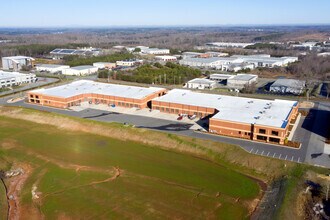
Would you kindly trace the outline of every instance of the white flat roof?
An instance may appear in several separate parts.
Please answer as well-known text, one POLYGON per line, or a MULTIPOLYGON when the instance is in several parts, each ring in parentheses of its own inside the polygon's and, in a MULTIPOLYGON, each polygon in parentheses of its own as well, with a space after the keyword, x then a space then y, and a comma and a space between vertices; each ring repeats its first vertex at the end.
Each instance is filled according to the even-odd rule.
POLYGON ((148 87, 150 88, 131 86, 122 85, 103 83, 96 82, 89 80, 78 80, 80 81, 75 81, 71 83, 64 85, 46 89, 44 88, 31 91, 32 92, 56 97, 67 98, 78 95, 89 93, 99 94, 104 95, 121 97, 128 98, 141 99, 156 92, 164 90, 162 89, 164 88, 148 87))
POLYGON ((175 89, 170 91, 165 95, 154 99, 154 100, 187 105, 205 107, 214 108, 220 111, 212 117, 217 119, 249 124, 253 124, 276 127, 279 128, 284 128, 287 123, 287 119, 292 109, 297 103, 296 101, 278 100, 279 99, 271 100, 266 100, 229 96, 210 94, 200 93, 191 91, 189 90, 175 89))
POLYGON ((39 67, 52 68, 67 67, 71 67, 67 65, 52 64, 38 64, 35 66, 39 67))
POLYGON ((89 65, 81 65, 83 66, 78 66, 72 67, 69 69, 77 70, 81 70, 92 69, 97 68, 97 67, 89 65))
POLYGON ((23 59, 29 59, 34 60, 34 58, 25 56, 12 56, 8 57, 1 57, 4 59, 11 59, 15 60, 16 58, 16 60, 23 59))
POLYGON ((31 74, 26 74, 15 72, 9 72, 0 70, 0 79, 4 79, 18 77, 26 76, 30 76, 30 75, 34 76, 36 75, 29 73, 31 74))
POLYGON ((204 78, 197 78, 193 79, 187 82, 187 83, 191 83, 206 84, 213 84, 217 83, 215 81, 204 78))

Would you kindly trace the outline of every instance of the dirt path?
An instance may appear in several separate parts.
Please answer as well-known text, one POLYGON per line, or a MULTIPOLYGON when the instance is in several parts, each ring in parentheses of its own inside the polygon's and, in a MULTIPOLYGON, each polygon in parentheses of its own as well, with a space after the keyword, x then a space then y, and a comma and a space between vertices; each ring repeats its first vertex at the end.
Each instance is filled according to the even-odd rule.
POLYGON ((70 187, 57 191, 46 194, 45 193, 43 197, 42 195, 42 199, 43 199, 49 196, 62 193, 66 191, 83 187, 91 186, 99 184, 113 181, 117 179, 122 174, 122 170, 121 170, 117 167, 113 167, 114 171, 114 175, 106 179, 98 181, 95 181, 85 184, 78 185, 70 187))
POLYGON ((16 220, 21 219, 21 215, 20 217, 21 212, 20 199, 20 194, 24 184, 27 179, 31 173, 32 169, 29 165, 24 164, 20 164, 19 167, 21 167, 24 171, 25 172, 21 174, 14 177, 9 177, 11 178, 6 179, 7 189, 7 195, 9 206, 9 208, 8 219, 12 220, 16 220))

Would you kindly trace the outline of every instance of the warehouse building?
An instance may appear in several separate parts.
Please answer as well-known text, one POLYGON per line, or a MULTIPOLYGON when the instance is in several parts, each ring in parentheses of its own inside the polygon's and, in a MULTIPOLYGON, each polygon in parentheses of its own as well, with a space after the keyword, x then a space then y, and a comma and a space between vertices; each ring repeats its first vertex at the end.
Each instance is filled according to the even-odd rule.
POLYGON ((191 57, 189 58, 183 59, 179 61, 180 65, 183 65, 193 67, 208 68, 212 68, 221 69, 222 65, 241 62, 240 59, 236 58, 228 57, 217 57, 201 58, 197 58, 191 57))
POLYGON ((116 63, 104 62, 97 62, 92 64, 94 65, 92 66, 96 67, 100 69, 111 69, 116 68, 117 64, 116 66, 116 63))
POLYGON ((237 72, 244 70, 249 69, 251 70, 255 68, 255 65, 250 63, 244 62, 242 63, 236 63, 226 64, 222 65, 221 69, 222 71, 237 72))
POLYGON ((238 74, 235 76, 231 77, 227 79, 227 86, 231 88, 239 89, 243 89, 246 85, 252 85, 252 84, 257 82, 258 76, 253 74, 238 74))
POLYGON ((100 55, 101 51, 101 49, 95 48, 90 47, 90 48, 72 49, 65 49, 57 48, 50 52, 51 57, 54 59, 61 59, 65 56, 75 55, 80 56, 96 56, 100 55))
POLYGON ((247 63, 252 64, 256 67, 266 67, 270 68, 277 67, 281 67, 286 66, 290 63, 292 63, 298 61, 298 57, 271 57, 270 55, 266 54, 258 54, 256 55, 235 55, 231 57, 233 57, 241 59, 242 61, 247 63))
POLYGON ((36 70, 40 72, 58 73, 62 73, 62 70, 70 68, 70 66, 66 65, 47 64, 37 64, 36 66, 36 70))
POLYGON ((14 72, 0 71, 0 88, 8 87, 17 86, 22 84, 33 83, 37 81, 37 79, 35 74, 24 74, 16 72, 14 72))
POLYGON ((140 109, 148 107, 151 108, 151 99, 152 99, 165 94, 166 90, 162 88, 150 87, 148 88, 113 84, 101 83, 88 80, 79 80, 69 84, 46 89, 44 88, 31 91, 28 92, 28 102, 31 103, 59 108, 67 108, 79 105, 83 102, 87 102, 95 104, 103 104, 107 105, 131 108, 135 107, 140 109))
POLYGON ((198 78, 191 80, 186 83, 184 87, 192 89, 202 89, 202 90, 206 89, 211 90, 215 88, 216 88, 217 82, 208 79, 202 78, 198 78))
POLYGON ((236 75, 226 74, 211 74, 209 78, 211 80, 219 82, 223 82, 228 80, 228 79, 233 77, 236 75))
POLYGON ((2 69, 4 70, 21 71, 23 66, 29 67, 33 67, 33 63, 35 59, 31 57, 23 56, 13 56, 9 57, 2 57, 2 69))
POLYGON ((299 95, 304 91, 305 87, 305 81, 298 80, 292 79, 277 79, 270 87, 270 92, 286 94, 290 94, 299 95))
POLYGON ((147 54, 159 55, 164 54, 170 54, 170 50, 168 49, 151 48, 150 48, 142 50, 141 51, 142 53, 147 54))
POLYGON ((155 56, 155 60, 156 60, 164 62, 173 62, 177 61, 177 58, 175 56, 171 56, 166 55, 162 56, 155 56))
POLYGON ((98 67, 96 67, 89 65, 84 65, 82 66, 77 66, 65 69, 62 70, 62 74, 65 75, 82 76, 90 75, 94 74, 98 71, 98 67))
POLYGON ((205 45, 211 47, 228 48, 244 48, 251 45, 254 45, 254 43, 241 43, 225 42, 210 42, 212 43, 208 43, 205 45))
POLYGON ((167 113, 180 114, 195 115, 202 118, 203 117, 209 116, 209 132, 222 135, 274 143, 283 144, 289 133, 289 122, 297 116, 298 110, 298 103, 294 101, 278 100, 265 100, 209 94, 198 93, 188 90, 175 89, 170 91, 166 95, 152 99, 152 109, 167 113))
POLYGON ((126 60, 116 61, 116 66, 130 67, 133 66, 138 65, 143 63, 143 60, 135 59, 130 59, 126 60))

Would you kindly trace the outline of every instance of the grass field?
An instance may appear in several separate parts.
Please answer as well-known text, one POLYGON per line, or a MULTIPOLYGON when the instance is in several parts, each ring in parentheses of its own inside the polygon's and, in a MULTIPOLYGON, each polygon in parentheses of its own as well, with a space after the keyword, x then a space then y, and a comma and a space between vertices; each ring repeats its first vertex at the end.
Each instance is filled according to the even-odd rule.
MULTIPOLYGON (((28 215, 32 218, 46 217, 48 219, 67 218, 102 219, 125 218, 150 219, 178 218, 183 219, 247 219, 253 203, 260 194, 260 188, 256 181, 236 171, 209 161, 186 154, 169 151, 137 142, 128 140, 124 141, 100 135, 77 131, 68 131, 54 126, 18 119, 0 116, 0 155, 14 167, 28 165, 30 172, 20 194, 21 206, 21 216, 28 215), (31 189, 37 187, 39 199, 32 199, 31 189)), ((7 164, 1 164, 2 168, 10 166, 7 164)))

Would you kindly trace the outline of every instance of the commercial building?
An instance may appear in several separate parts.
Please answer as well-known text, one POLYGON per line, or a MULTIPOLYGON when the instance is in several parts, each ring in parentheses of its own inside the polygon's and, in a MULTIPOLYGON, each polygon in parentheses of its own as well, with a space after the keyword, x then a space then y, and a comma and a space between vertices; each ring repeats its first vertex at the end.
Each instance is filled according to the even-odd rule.
POLYGON ((208 79, 202 78, 198 78, 191 80, 186 83, 184 87, 192 89, 206 89, 211 90, 215 88, 216 88, 217 82, 208 79))
POLYGON ((189 58, 183 59, 179 61, 180 65, 183 65, 193 67, 208 68, 212 68, 221 69, 222 65, 241 62, 240 59, 236 58, 228 57, 217 57, 201 58, 197 58, 191 57, 189 58))
POLYGON ((174 114, 180 114, 195 115, 199 117, 204 117, 209 116, 209 132, 216 134, 268 142, 283 144, 289 133, 289 122, 297 116, 298 110, 298 103, 294 101, 278 100, 265 100, 237 97, 199 93, 188 90, 175 89, 170 91, 165 95, 152 100, 152 108, 159 111, 174 114))
POLYGON ((87 102, 97 104, 115 105, 121 107, 133 108, 132 107, 143 109, 141 108, 151 107, 151 99, 152 99, 165 94, 166 90, 162 88, 148 87, 150 88, 121 85, 102 83, 86 80, 79 80, 66 85, 64 85, 46 89, 44 88, 31 91, 28 92, 28 102, 31 103, 59 108, 67 108, 78 105, 83 102, 87 102))
POLYGON ((227 81, 228 79, 233 77, 236 75, 226 74, 211 74, 209 78, 211 80, 219 82, 227 81))
POLYGON ((58 73, 62 73, 62 70, 70 68, 70 66, 66 65, 47 64, 37 64, 36 66, 36 70, 40 72, 58 73))
POLYGON ((212 43, 208 43, 205 45, 211 47, 228 48, 244 48, 251 45, 254 45, 254 43, 241 43, 225 42, 210 42, 212 43))
POLYGON ((25 56, 12 56, 10 57, 2 57, 2 69, 5 70, 10 70, 17 71, 21 70, 23 66, 30 67, 32 67, 33 66, 34 58, 25 56))
POLYGON ((155 56, 155 60, 158 60, 164 62, 173 62, 177 61, 177 58, 174 56, 169 56, 163 55, 165 56, 155 56))
POLYGON ((16 86, 23 84, 36 82, 37 80, 36 75, 34 74, 24 74, 16 72, 14 72, 0 71, 0 88, 16 86))
POLYGON ((61 59, 65 56, 73 55, 84 56, 97 56, 101 53, 101 49, 95 48, 89 47, 91 48, 70 49, 65 49, 57 48, 50 52, 51 57, 54 59, 61 59))
POLYGON ((96 67, 89 65, 85 65, 81 66, 77 66, 62 70, 62 74, 67 75, 79 76, 83 76, 95 74, 98 70, 98 67, 96 67))
POLYGON ((166 54, 170 54, 170 50, 168 49, 151 48, 150 48, 143 48, 145 49, 141 49, 141 53, 146 54, 159 55, 166 54))
POLYGON ((256 55, 235 55, 231 57, 239 58, 243 62, 251 64, 254 64, 255 67, 266 67, 270 68, 277 67, 281 67, 286 66, 290 63, 292 63, 298 61, 298 57, 271 57, 270 55, 264 54, 260 54, 256 55))
POLYGON ((280 93, 285 94, 292 94, 299 95, 304 91, 305 85, 305 81, 298 80, 292 79, 277 79, 270 87, 270 92, 280 93))
POLYGON ((101 69, 112 69, 116 67, 117 66, 116 63, 104 62, 95 62, 97 63, 93 63, 93 66, 98 68, 101 69))
POLYGON ((258 76, 253 74, 238 74, 235 76, 231 77, 227 79, 227 86, 231 88, 242 89, 247 85, 250 85, 257 82, 258 76))
POLYGON ((226 64, 222 65, 221 69, 223 70, 221 71, 237 72, 244 70, 249 69, 251 70, 255 68, 255 65, 254 64, 243 62, 245 63, 236 63, 226 64))
POLYGON ((130 60, 126 60, 116 61, 116 66, 130 67, 133 66, 138 65, 143 63, 143 60, 133 59, 128 59, 130 60))

